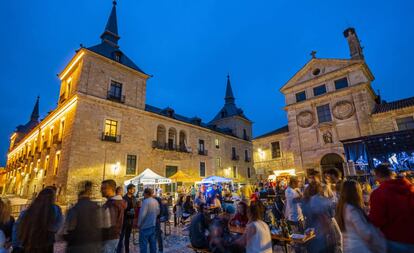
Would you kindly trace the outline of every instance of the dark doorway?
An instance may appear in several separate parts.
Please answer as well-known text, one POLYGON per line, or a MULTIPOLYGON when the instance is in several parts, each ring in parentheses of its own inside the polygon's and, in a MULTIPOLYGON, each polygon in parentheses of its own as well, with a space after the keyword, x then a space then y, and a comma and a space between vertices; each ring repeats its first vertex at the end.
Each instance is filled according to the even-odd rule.
MULTIPOLYGON (((167 164, 165 174, 167 178, 171 177, 173 175, 178 172, 178 167, 176 166, 168 166, 167 164)), ((176 190, 175 184, 167 184, 166 187, 166 192, 175 192, 176 190)))
POLYGON ((327 170, 333 168, 335 168, 339 170, 342 174, 343 176, 343 166, 344 162, 343 158, 339 155, 334 153, 329 153, 331 154, 326 154, 326 155, 322 157, 321 162, 322 173, 327 170))

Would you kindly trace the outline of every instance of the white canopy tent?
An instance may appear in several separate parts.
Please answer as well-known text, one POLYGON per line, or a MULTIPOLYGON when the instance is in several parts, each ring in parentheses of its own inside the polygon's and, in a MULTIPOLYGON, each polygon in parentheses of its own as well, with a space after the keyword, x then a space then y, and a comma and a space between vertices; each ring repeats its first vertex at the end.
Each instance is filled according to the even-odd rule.
POLYGON ((197 184, 207 184, 224 183, 232 183, 233 181, 232 179, 216 176, 211 176, 206 178, 205 178, 201 181, 197 182, 197 184))
POLYGON ((140 184, 149 185, 169 184, 173 181, 171 179, 161 176, 152 171, 151 169, 147 168, 142 173, 135 177, 124 182, 124 185, 132 184, 136 185, 140 184))

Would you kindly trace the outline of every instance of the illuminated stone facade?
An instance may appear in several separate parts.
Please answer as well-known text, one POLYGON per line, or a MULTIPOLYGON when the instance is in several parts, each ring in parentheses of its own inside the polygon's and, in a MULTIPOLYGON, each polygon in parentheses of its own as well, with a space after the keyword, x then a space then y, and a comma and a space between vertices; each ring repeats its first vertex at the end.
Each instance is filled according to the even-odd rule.
POLYGON ((119 185, 137 175, 147 168, 163 176, 170 176, 176 171, 181 170, 196 180, 212 175, 226 176, 242 182, 254 177, 252 155, 251 128, 252 124, 235 105, 229 77, 227 84, 225 105, 216 118, 207 124, 203 123, 199 118, 187 118, 175 113, 171 108, 160 109, 146 104, 146 83, 149 76, 140 69, 119 50, 115 10, 114 5, 100 44, 89 48, 80 48, 69 64, 60 74, 61 86, 58 107, 29 131, 12 135, 7 161, 5 193, 13 193, 26 197, 30 197, 47 185, 55 185, 58 189, 58 202, 69 203, 76 199, 78 183, 84 180, 92 180, 96 186, 95 195, 99 196, 98 186, 103 179, 115 179, 119 185))
MULTIPOLYGON (((343 147, 341 140, 400 130, 397 124, 397 119, 404 118, 410 120, 414 115, 414 103, 397 101, 390 103, 383 103, 372 88, 371 83, 374 78, 365 61, 355 31, 351 28, 343 32, 351 48, 351 59, 320 59, 314 57, 287 82, 280 90, 285 96, 285 106, 288 122, 287 126, 257 137, 253 140, 254 152, 254 166, 259 176, 265 177, 276 170, 295 169, 298 175, 304 175, 307 169, 313 169, 322 170, 330 167, 343 168, 347 166, 343 147), (386 107, 390 110, 378 111, 382 107, 386 107)), ((411 97, 408 101, 414 101, 411 97)))

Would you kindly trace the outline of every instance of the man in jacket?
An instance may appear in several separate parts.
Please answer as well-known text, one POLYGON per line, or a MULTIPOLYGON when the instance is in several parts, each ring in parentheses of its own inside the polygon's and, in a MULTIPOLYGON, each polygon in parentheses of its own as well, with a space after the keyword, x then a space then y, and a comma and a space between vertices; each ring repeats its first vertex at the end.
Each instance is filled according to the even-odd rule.
POLYGON ((143 200, 138 219, 139 241, 140 253, 147 253, 147 248, 149 242, 150 253, 156 253, 156 223, 157 217, 160 212, 160 208, 157 200, 153 198, 153 190, 147 187, 144 191, 144 200, 143 200))
POLYGON ((102 233, 103 245, 103 253, 112 253, 116 251, 120 236, 123 222, 124 215, 124 211, 126 207, 126 203, 120 195, 116 195, 116 182, 111 179, 107 180, 104 180, 101 185, 101 190, 102 196, 106 198, 107 200, 103 207, 103 229, 102 233))
POLYGON ((127 192, 123 197, 127 204, 127 208, 125 209, 124 216, 124 220, 121 233, 120 238, 118 245, 117 252, 120 253, 122 252, 123 243, 125 248, 125 253, 129 253, 129 246, 131 233, 132 231, 133 223, 135 215, 135 210, 137 207, 137 201, 135 197, 134 198, 135 190, 135 185, 131 184, 130 183, 127 187, 127 192))
POLYGON ((78 196, 78 202, 68 211, 64 227, 64 238, 67 243, 66 253, 101 253, 101 235, 102 219, 100 206, 95 202, 91 201, 92 189, 92 181, 86 181, 81 183, 80 187, 81 189, 78 196))
POLYGON ((414 237, 412 234, 412 230, 414 227, 414 187, 406 178, 393 179, 390 164, 381 164, 375 168, 374 173, 375 171, 376 180, 380 182, 380 186, 375 190, 372 193, 370 197, 370 212, 369 217, 370 221, 382 231, 387 240, 387 244, 388 252, 414 252, 414 237))

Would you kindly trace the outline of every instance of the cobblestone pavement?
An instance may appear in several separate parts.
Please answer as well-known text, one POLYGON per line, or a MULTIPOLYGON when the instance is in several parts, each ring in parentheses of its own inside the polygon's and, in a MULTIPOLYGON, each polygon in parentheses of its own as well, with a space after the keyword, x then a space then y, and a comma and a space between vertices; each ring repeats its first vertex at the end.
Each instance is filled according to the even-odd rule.
MULTIPOLYGON (((164 238, 164 253, 189 253, 194 252, 187 247, 189 244, 189 239, 188 232, 183 231, 183 227, 171 227, 171 234, 164 238)), ((64 253, 66 247, 64 242, 56 242, 54 253, 64 253)), ((138 238, 132 238, 130 245, 130 251, 139 253, 139 245, 135 245, 134 241, 137 242, 138 238)))
MULTIPOLYGON (((180 226, 181 227, 171 227, 171 234, 164 238, 164 253, 193 253, 193 251, 186 246, 190 244, 189 240, 188 231, 184 229, 180 226)), ((55 248, 54 253, 65 253, 65 242, 59 242, 55 244, 55 248)), ((131 238, 130 251, 135 253, 139 253, 139 245, 135 245, 134 240, 137 241, 137 239, 131 238)), ((282 253, 284 252, 281 247, 275 246, 272 253, 282 253)), ((288 252, 294 252, 293 250, 288 252)))

